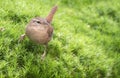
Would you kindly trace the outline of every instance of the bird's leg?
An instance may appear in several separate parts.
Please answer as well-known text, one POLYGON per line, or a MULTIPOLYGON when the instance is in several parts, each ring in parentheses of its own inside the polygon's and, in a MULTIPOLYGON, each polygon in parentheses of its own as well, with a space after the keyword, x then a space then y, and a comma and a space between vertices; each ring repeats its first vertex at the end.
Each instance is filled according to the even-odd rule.
POLYGON ((45 57, 47 52, 46 53, 47 49, 47 44, 45 44, 44 47, 44 52, 41 56, 41 60, 44 60, 45 57))
POLYGON ((20 37, 18 42, 20 42, 25 38, 26 34, 22 34, 20 37))
POLYGON ((1 29, 0 27, 0 31, 4 31, 5 29, 3 26, 1 29))

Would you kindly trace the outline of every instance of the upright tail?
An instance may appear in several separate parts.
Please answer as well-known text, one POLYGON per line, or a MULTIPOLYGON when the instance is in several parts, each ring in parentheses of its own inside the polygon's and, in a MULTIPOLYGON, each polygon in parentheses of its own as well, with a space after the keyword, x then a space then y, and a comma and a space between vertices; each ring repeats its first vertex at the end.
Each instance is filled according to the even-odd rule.
POLYGON ((51 23, 54 15, 57 10, 58 7, 56 6, 54 6, 51 10, 47 17, 46 16, 46 20, 50 23, 51 23))

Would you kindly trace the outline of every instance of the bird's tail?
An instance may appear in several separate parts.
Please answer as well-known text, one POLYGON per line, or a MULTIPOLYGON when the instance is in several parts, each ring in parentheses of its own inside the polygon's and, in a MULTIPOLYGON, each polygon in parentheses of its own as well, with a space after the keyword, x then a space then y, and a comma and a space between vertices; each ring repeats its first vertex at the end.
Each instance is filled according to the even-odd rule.
POLYGON ((54 6, 51 10, 47 17, 46 16, 46 20, 50 23, 51 23, 54 15, 57 10, 58 7, 56 6, 54 6))

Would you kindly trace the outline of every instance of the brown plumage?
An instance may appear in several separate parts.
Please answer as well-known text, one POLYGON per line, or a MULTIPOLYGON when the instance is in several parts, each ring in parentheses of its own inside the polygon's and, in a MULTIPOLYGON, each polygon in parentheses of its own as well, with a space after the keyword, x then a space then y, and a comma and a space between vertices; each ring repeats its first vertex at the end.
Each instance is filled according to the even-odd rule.
POLYGON ((21 35, 20 40, 20 41, 23 40, 25 36, 26 36, 32 41, 38 44, 41 44, 45 45, 45 49, 43 54, 41 58, 42 59, 44 59, 44 57, 46 54, 46 48, 49 41, 51 40, 53 32, 53 27, 51 25, 52 20, 55 13, 57 9, 57 6, 54 6, 46 18, 37 17, 32 19, 27 25, 26 28, 25 34, 21 35))

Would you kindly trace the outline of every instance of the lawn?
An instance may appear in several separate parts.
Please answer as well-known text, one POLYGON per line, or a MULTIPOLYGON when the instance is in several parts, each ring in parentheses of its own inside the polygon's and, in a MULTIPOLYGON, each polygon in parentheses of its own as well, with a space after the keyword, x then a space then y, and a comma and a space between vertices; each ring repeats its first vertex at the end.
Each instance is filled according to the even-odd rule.
POLYGON ((120 0, 64 0, 10 0, 0 0, 0 78, 120 78, 120 0), (27 38, 21 42, 18 42, 20 35, 25 33, 25 28, 27 23, 33 18, 37 16, 46 17, 50 10, 54 5, 58 5, 58 9, 54 17, 52 24, 54 28, 54 32, 52 40, 48 43, 48 52, 46 57, 44 61, 41 61, 40 59, 44 49, 43 45, 38 45, 34 43, 27 38))

